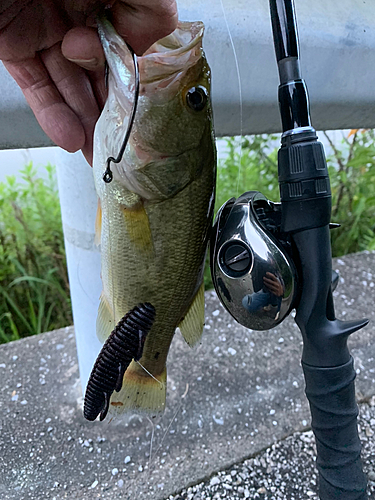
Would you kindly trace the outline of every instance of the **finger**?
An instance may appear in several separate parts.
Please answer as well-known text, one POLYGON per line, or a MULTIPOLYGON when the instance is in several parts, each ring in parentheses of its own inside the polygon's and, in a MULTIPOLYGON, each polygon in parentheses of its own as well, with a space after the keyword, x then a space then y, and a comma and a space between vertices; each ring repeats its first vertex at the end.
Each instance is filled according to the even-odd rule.
POLYGON ((70 30, 65 36, 62 43, 61 50, 64 57, 73 62, 88 70, 93 71, 104 68, 105 58, 103 50, 96 30, 92 28, 82 27, 77 27, 70 30))
POLYGON ((275 283, 275 280, 271 278, 263 277, 263 281, 266 283, 274 284, 279 282, 277 280, 275 283))
POLYGON ((9 14, 8 24, 0 29, 0 59, 7 61, 21 61, 34 58, 36 52, 51 46, 62 39, 67 30, 67 20, 61 11, 55 0, 31 1, 16 0, 11 8, 3 13, 2 9, 4 0, 0 0, 0 6, 1 20, 9 14), (14 7, 13 14, 10 16, 14 7))
POLYGON ((78 27, 70 30, 65 36, 62 43, 61 50, 65 58, 89 71, 88 75, 97 101, 100 109, 103 108, 107 93, 105 86, 105 56, 96 29, 83 27, 78 27))
POLYGON ((269 290, 276 291, 280 289, 279 284, 265 278, 264 279, 264 284, 269 290))
POLYGON ((277 295, 278 289, 274 287, 270 286, 266 286, 267 290, 268 290, 275 295, 277 295))
POLYGON ((85 142, 83 147, 81 148, 87 160, 92 163, 92 154, 93 134, 95 125, 100 113, 98 104, 93 91, 89 77, 84 70, 68 60, 62 55, 60 45, 58 44, 42 53, 41 57, 49 74, 61 96, 80 121, 83 127, 85 135, 85 142))
POLYGON ((277 278, 274 274, 270 272, 266 272, 266 276, 270 279, 275 280, 277 280, 277 278))
POLYGON ((76 115, 64 101, 51 79, 40 58, 36 57, 13 63, 9 62, 3 62, 6 68, 20 87, 25 97, 37 119, 41 127, 54 143, 70 152, 74 152, 82 148, 85 143, 85 133, 82 124, 76 115))
POLYGON ((143 54, 153 43, 169 34, 177 27, 178 17, 176 4, 174 0, 164 0, 157 2, 154 0, 129 0, 126 2, 118 1, 113 6, 111 10, 114 25, 118 32, 128 42, 135 52, 139 55, 143 54))
POLYGON ((104 69, 93 72, 88 73, 95 96, 100 110, 102 110, 106 101, 108 92, 105 83, 105 67, 104 69))
POLYGON ((265 277, 264 276, 263 281, 264 283, 272 285, 273 283, 274 285, 274 281, 265 277))

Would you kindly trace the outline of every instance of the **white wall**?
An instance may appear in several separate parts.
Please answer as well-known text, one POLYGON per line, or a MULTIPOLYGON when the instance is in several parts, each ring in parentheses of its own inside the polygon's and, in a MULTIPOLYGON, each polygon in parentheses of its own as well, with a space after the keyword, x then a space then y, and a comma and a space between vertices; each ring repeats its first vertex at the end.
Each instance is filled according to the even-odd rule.
POLYGON ((0 151, 0 182, 4 181, 8 175, 15 175, 20 182, 21 180, 21 176, 19 172, 23 169, 25 165, 31 161, 38 170, 38 174, 43 178, 45 170, 41 168, 49 163, 54 163, 55 147, 46 147, 42 148, 21 149, 11 150, 6 150, 0 151))

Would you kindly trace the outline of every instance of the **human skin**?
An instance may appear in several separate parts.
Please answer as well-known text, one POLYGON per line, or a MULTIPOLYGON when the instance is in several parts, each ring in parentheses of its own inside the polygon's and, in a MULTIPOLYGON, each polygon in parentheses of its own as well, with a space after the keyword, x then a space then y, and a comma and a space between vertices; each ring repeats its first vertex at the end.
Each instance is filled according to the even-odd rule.
POLYGON ((8 71, 18 84, 42 128, 54 143, 70 152, 74 152, 81 149, 87 160, 91 165, 93 131, 106 97, 104 81, 104 55, 95 27, 95 15, 105 8, 109 9, 110 16, 115 27, 119 33, 140 56, 152 43, 173 31, 177 25, 177 10, 175 0, 107 0, 1 0, 0 9, 0 58, 8 71))

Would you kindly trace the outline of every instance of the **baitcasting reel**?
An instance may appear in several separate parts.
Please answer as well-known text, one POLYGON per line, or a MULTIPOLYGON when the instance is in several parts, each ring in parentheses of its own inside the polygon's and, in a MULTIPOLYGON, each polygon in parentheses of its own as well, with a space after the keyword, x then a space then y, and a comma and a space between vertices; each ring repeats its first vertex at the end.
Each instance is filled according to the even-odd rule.
POLYGON ((228 311, 239 323, 248 328, 256 330, 265 330, 273 328, 286 317, 294 305, 297 297, 297 275, 295 266, 290 256, 290 243, 280 235, 281 205, 269 201, 258 191, 249 191, 237 199, 232 198, 223 205, 218 212, 214 224, 211 240, 211 270, 213 282, 218 296, 228 311))
MULTIPOLYGON (((219 209, 214 224, 211 239, 211 274, 216 291, 221 301, 229 313, 242 325, 253 330, 267 330, 279 325, 297 304, 300 294, 297 268, 294 262, 290 237, 281 231, 281 203, 273 203, 256 190, 245 193, 238 198, 231 198, 219 209)), ((338 273, 332 272, 332 289, 336 288, 338 281, 338 273)))

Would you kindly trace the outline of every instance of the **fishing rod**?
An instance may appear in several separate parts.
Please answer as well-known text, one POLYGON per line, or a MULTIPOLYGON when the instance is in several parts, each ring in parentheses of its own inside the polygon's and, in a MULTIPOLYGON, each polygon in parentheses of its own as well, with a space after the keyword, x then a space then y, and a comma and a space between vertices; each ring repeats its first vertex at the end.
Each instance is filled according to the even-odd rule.
POLYGON ((312 418, 312 424, 317 446, 317 464, 320 481, 320 498, 324 500, 333 498, 348 499, 366 499, 366 479, 362 469, 360 454, 361 447, 357 427, 358 410, 355 399, 355 372, 347 344, 348 336, 366 325, 368 321, 341 321, 336 319, 331 287, 332 266, 329 227, 331 212, 331 196, 328 172, 323 148, 311 126, 306 86, 300 75, 298 41, 293 0, 270 0, 271 18, 276 56, 280 79, 279 94, 279 103, 283 129, 282 142, 278 157, 278 166, 282 211, 282 230, 290 233, 296 251, 301 282, 301 294, 295 318, 303 337, 302 363, 312 418))
POLYGON ((270 7, 274 44, 280 81, 278 96, 283 131, 278 156, 278 175, 281 203, 273 203, 257 192, 251 191, 227 201, 219 210, 214 223, 211 241, 211 269, 214 286, 222 303, 234 318, 244 326, 257 330, 264 330, 277 326, 295 308, 295 320, 303 336, 302 364, 312 419, 312 427, 316 441, 320 500, 362 500, 366 498, 366 478, 363 472, 360 454, 361 448, 357 427, 358 408, 355 399, 353 359, 348 351, 347 340, 350 334, 365 326, 369 320, 341 321, 336 318, 332 291, 337 282, 337 275, 333 280, 330 238, 331 196, 330 184, 324 151, 311 124, 307 88, 300 71, 298 40, 293 0, 270 0, 270 7))

